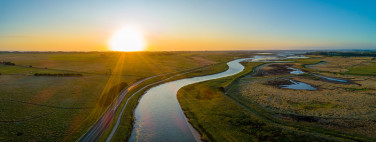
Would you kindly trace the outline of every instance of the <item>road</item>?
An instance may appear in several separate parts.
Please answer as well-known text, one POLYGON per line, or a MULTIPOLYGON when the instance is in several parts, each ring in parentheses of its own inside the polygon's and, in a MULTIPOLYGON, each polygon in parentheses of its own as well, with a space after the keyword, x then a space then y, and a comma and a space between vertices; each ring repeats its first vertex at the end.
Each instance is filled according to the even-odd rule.
POLYGON ((158 81, 147 85, 133 93, 131 97, 128 98, 125 105, 124 105, 115 125, 111 132, 111 133, 107 139, 107 142, 111 140, 118 127, 120 123, 121 117, 127 105, 129 100, 136 94, 146 88, 151 86, 162 82, 177 76, 181 75, 201 69, 209 67, 210 66, 202 66, 204 67, 195 68, 183 71, 180 71, 162 74, 149 77, 138 81, 122 91, 120 95, 119 95, 105 112, 91 128, 78 140, 81 142, 91 142, 98 141, 100 137, 106 129, 109 126, 115 115, 117 110, 127 94, 129 92, 140 84, 144 82, 153 78, 165 75, 181 72, 180 74, 174 75, 164 80, 158 81))

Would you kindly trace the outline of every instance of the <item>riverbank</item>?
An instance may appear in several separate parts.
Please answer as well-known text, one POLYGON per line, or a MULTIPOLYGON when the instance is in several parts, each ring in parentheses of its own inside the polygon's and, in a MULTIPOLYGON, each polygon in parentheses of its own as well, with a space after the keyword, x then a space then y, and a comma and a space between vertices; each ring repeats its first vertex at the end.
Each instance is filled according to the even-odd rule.
POLYGON ((221 73, 197 77, 191 78, 187 78, 162 84, 152 88, 141 98, 140 102, 135 111, 135 115, 136 119, 135 126, 131 136, 130 141, 197 141, 198 139, 192 135, 194 129, 190 129, 190 125, 185 117, 177 99, 177 93, 180 88, 190 84, 229 76, 234 75, 242 71, 245 68, 238 62, 241 62, 248 59, 247 58, 243 58, 228 62, 229 69, 221 73))
MULTIPOLYGON (((167 76, 163 76, 149 80, 141 84, 136 88, 132 91, 129 93, 134 95, 129 101, 127 106, 124 111, 124 114, 120 117, 122 117, 118 128, 111 141, 128 141, 129 138, 133 129, 134 121, 134 111, 139 102, 139 99, 144 95, 147 90, 153 87, 163 83, 181 79, 185 78, 189 78, 197 76, 201 76, 219 73, 224 71, 228 69, 228 66, 224 63, 219 63, 217 64, 202 68, 186 74, 177 75, 182 73, 181 72, 173 74, 167 76), (153 84, 152 86, 147 86, 149 87, 143 88, 143 87, 148 85, 149 84, 153 84), (152 83, 158 82, 160 83, 154 84, 152 83), (174 76, 176 76, 172 78, 169 77, 174 76)), ((107 129, 102 136, 101 135, 100 141, 105 141, 109 135, 112 129, 107 129)), ((109 128, 113 127, 115 123, 111 123, 110 127, 109 128)), ((118 111, 117 116, 119 115, 120 111, 118 111)), ((128 99, 129 95, 124 99, 128 99)), ((123 107, 124 103, 120 106, 123 107)))

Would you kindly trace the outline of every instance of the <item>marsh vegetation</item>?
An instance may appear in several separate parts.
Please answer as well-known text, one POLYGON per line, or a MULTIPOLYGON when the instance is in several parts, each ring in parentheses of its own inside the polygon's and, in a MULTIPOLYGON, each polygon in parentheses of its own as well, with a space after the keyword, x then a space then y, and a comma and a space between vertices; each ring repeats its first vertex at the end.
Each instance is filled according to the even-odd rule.
MULTIPOLYGON (((203 135, 203 140, 214 141, 223 140, 232 141, 243 140, 247 138, 251 140, 264 140, 268 138, 273 141, 292 140, 302 140, 300 136, 305 135, 307 141, 318 140, 341 141, 345 140, 366 141, 374 141, 376 133, 376 95, 376 79, 371 71, 375 63, 372 57, 358 57, 316 56, 306 59, 287 59, 296 63, 275 63, 263 64, 254 69, 254 72, 246 71, 245 75, 233 77, 235 81, 228 86, 222 86, 227 79, 220 79, 198 84, 191 85, 182 89, 178 97, 182 107, 192 123, 203 135), (292 82, 300 82, 309 85, 316 89, 301 89, 287 88, 283 85, 295 84, 292 82), (295 69, 303 70, 305 74, 290 74, 295 69), (356 72, 353 68, 368 68, 356 72), (246 127, 258 131, 240 129, 246 127), (270 135, 263 136, 257 132, 270 135), (231 131, 225 131, 231 127, 231 131), (239 114, 245 115, 241 118, 239 114)), ((256 66, 248 67, 248 69, 256 66)))

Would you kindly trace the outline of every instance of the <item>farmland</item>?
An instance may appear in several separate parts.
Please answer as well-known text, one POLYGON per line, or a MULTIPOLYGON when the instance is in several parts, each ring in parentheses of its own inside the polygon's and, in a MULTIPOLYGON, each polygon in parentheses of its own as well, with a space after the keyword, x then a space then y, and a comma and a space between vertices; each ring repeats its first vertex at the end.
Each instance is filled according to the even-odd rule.
MULTIPOLYGON (((375 139, 375 99, 376 81, 373 70, 375 62, 372 57, 346 57, 315 55, 309 55, 310 58, 294 59, 287 59, 293 63, 242 62, 246 68, 240 73, 233 76, 204 82, 187 86, 179 91, 178 98, 182 108, 192 124, 202 134, 202 138, 207 141, 266 140, 272 141, 283 140, 348 140, 371 141, 375 139), (280 87, 284 83, 291 84, 288 80, 306 83, 317 89, 313 91, 307 90, 296 90, 280 87), (298 75, 290 74, 292 70, 287 67, 298 68, 306 73, 298 75), (334 82, 316 75, 346 80, 346 83, 334 82)), ((222 72, 227 69, 225 62, 238 58, 251 57, 255 52, 131 52, 127 53, 111 52, 41 52, 11 53, 5 52, 0 54, 0 60, 5 64, 0 64, 0 108, 0 140, 9 141, 73 141, 79 139, 101 115, 122 89, 138 80, 155 75, 206 66, 208 67, 193 72, 172 78, 167 81, 222 72)), ((121 141, 128 139, 133 127, 134 118, 133 113, 139 99, 147 88, 131 98, 122 117, 119 127, 112 140, 121 141)), ((132 90, 130 94, 148 84, 168 78, 168 75, 149 80, 132 90)), ((113 120, 100 139, 105 140, 114 125, 113 120)))
MULTIPOLYGON (((249 53, 235 53, 234 56, 220 57, 227 53, 221 52, 133 52, 129 53, 107 52, 70 53, 62 52, 11 53, 5 52, 0 54, 0 60, 14 63, 16 65, 0 65, 0 94, 1 98, 0 103, 0 140, 21 141, 27 140, 38 141, 44 140, 49 141, 68 141, 77 140, 98 118, 106 108, 106 105, 98 104, 104 100, 111 101, 110 89, 122 82, 129 84, 143 78, 153 75, 189 69, 206 65, 227 61, 237 57, 249 56, 249 53), (83 76, 63 76, 65 74, 79 74, 83 76), (41 74, 49 74, 53 76, 38 76, 41 74)), ((202 74, 198 72, 196 75, 202 74)))

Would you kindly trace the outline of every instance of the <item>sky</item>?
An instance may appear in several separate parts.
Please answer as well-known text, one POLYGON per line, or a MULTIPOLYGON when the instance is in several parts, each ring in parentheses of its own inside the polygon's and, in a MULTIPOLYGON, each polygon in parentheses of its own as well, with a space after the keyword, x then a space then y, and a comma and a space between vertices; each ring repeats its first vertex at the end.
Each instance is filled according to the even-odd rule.
POLYGON ((125 0, 33 0, 2 0, 0 4, 0 50, 21 51, 105 51, 110 50, 108 42, 114 33, 125 25, 132 25, 141 30, 147 43, 147 51, 211 50, 260 50, 321 49, 376 49, 376 1, 372 0, 139 0, 135 1, 125 0))

